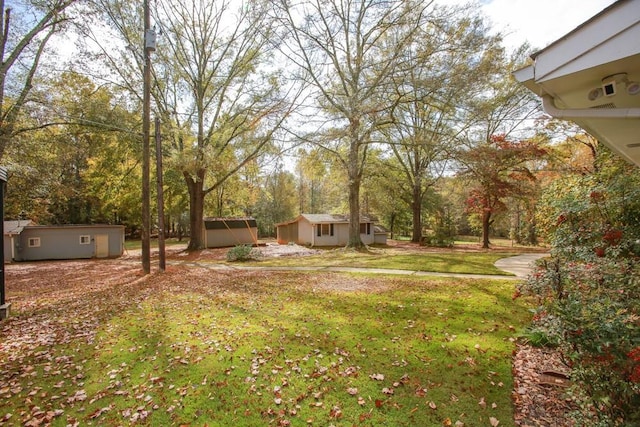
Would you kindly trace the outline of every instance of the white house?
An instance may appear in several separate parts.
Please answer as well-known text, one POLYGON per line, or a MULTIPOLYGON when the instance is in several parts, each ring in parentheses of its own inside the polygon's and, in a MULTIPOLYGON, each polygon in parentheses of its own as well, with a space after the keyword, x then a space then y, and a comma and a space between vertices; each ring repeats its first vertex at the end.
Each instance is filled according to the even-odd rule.
MULTIPOLYGON (((285 223, 276 224, 277 230, 277 240, 279 244, 286 244, 291 242, 303 245, 314 246, 344 246, 348 243, 349 237, 349 215, 325 214, 302 214, 293 220, 285 223)), ((374 219, 367 216, 361 216, 360 221, 360 236, 363 243, 369 245, 375 243, 375 236, 374 219)))
POLYGON ((512 73, 516 79, 542 98, 544 111, 550 116, 573 121, 603 143, 632 163, 640 166, 640 0, 619 0, 549 46, 531 56, 533 64, 512 73))

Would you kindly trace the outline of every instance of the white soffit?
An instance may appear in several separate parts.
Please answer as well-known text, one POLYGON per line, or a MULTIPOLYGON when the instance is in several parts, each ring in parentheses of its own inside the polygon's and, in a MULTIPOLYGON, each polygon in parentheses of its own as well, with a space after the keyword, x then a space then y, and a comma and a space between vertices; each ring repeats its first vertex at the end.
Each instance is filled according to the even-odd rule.
POLYGON ((640 54, 640 0, 627 0, 617 2, 565 36, 534 55, 535 60, 534 79, 538 83, 564 76, 623 58, 640 54))

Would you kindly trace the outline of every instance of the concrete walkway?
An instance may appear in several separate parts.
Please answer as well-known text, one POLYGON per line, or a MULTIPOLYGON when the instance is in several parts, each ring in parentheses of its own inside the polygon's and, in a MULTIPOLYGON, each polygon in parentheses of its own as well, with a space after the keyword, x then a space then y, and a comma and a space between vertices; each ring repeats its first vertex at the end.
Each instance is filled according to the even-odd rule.
POLYGON ((494 263, 496 267, 504 271, 514 274, 519 278, 526 278, 533 269, 535 261, 541 258, 549 256, 549 253, 527 253, 511 257, 500 259, 494 263))

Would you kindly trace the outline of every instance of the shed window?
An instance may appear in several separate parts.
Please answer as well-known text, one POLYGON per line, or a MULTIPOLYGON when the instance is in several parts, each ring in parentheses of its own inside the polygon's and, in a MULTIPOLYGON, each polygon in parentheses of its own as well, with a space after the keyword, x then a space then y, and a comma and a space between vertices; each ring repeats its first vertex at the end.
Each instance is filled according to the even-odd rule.
POLYGON ((371 234, 371 223, 361 223, 360 226, 360 233, 368 235, 371 234))
POLYGON ((41 242, 39 237, 30 237, 32 238, 28 238, 28 247, 39 247, 41 246, 41 242))
POLYGON ((333 236, 334 234, 334 224, 319 224, 317 228, 317 235, 318 237, 322 236, 326 236, 328 235, 333 236))
POLYGON ((91 240, 90 235, 82 235, 78 238, 80 239, 79 243, 82 245, 86 245, 90 244, 91 240))

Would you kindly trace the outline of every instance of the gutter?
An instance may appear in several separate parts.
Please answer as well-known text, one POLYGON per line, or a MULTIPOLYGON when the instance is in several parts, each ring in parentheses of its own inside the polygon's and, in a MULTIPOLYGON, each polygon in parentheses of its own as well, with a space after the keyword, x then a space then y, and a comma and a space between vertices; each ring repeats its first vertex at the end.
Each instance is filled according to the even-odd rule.
POLYGON ((555 118, 566 119, 580 119, 584 118, 599 119, 636 119, 640 118, 640 108, 618 108, 614 109, 600 108, 570 109, 560 109, 555 106, 554 98, 550 95, 546 94, 542 96, 543 104, 543 108, 545 112, 555 118))

